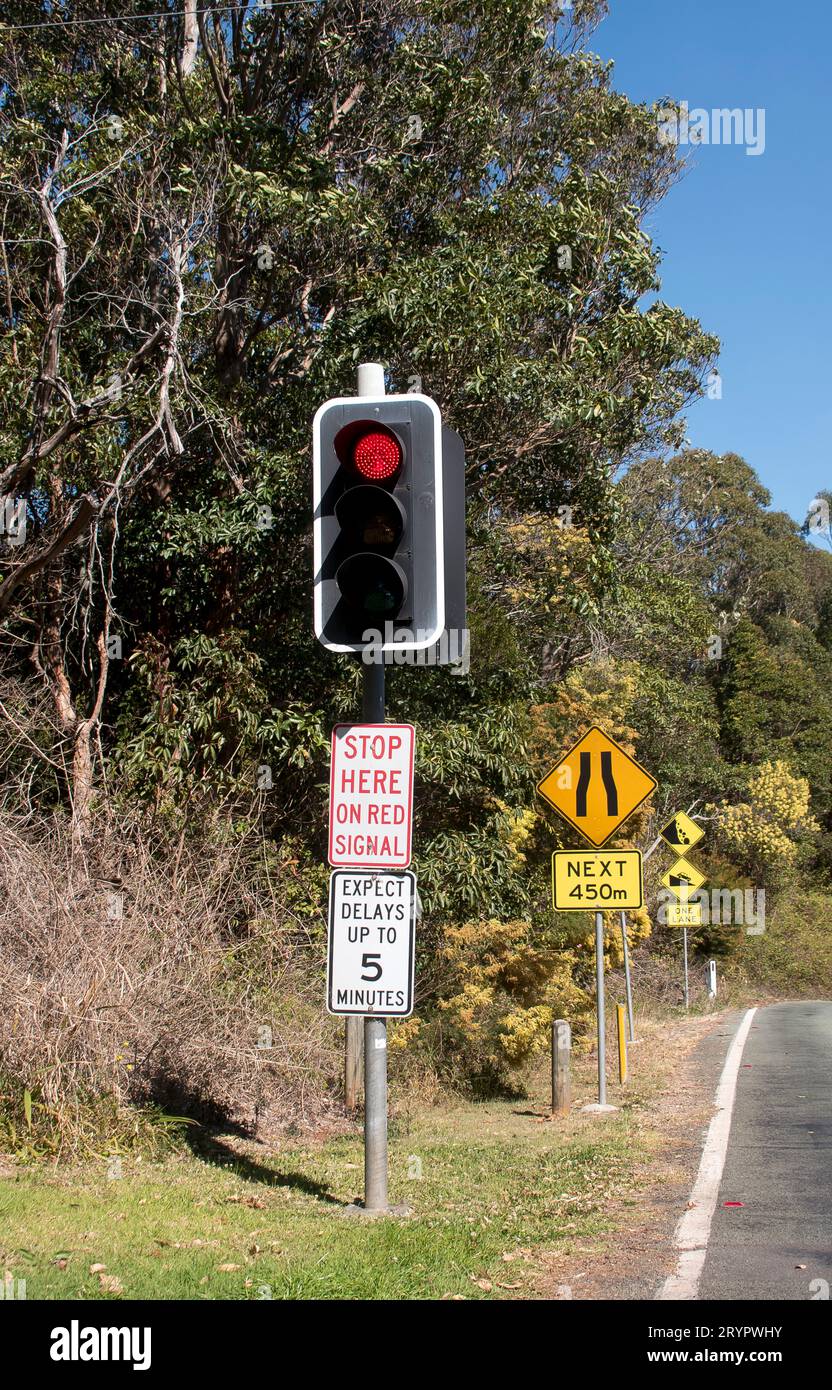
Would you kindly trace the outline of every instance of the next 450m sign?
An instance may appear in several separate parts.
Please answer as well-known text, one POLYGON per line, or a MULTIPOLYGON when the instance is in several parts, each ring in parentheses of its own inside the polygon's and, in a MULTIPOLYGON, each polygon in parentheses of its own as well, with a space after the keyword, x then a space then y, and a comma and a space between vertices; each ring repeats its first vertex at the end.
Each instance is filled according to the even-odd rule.
POLYGON ((557 911, 597 910, 607 908, 634 910, 643 906, 642 854, 635 850, 586 851, 576 850, 554 851, 552 862, 553 905, 557 911))

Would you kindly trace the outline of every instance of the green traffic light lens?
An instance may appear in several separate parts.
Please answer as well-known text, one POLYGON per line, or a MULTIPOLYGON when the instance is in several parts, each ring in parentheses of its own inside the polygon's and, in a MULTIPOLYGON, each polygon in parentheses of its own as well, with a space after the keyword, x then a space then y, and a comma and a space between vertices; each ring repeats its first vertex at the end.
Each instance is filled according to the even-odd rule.
POLYGON ((335 576, 338 587, 344 600, 353 608, 376 618, 396 616, 400 613, 407 594, 407 584, 404 573, 395 562, 377 554, 362 553, 348 557, 341 565, 335 576))
POLYGON ((399 608, 399 595, 394 591, 393 587, 379 580, 365 595, 363 601, 363 606, 367 611, 382 614, 394 614, 399 608))

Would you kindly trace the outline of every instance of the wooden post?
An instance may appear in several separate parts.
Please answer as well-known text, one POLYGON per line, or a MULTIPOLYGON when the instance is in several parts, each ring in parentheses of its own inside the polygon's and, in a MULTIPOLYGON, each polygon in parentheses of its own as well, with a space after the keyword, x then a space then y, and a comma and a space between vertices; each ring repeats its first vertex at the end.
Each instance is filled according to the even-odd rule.
POLYGON ((360 1088, 363 1062, 363 1016, 346 1017, 345 1024, 345 1104, 347 1111, 354 1112, 357 1107, 360 1088))
POLYGON ((565 1115, 569 1113, 571 1106, 571 1026, 567 1020, 554 1020, 552 1027, 552 1114, 565 1115))

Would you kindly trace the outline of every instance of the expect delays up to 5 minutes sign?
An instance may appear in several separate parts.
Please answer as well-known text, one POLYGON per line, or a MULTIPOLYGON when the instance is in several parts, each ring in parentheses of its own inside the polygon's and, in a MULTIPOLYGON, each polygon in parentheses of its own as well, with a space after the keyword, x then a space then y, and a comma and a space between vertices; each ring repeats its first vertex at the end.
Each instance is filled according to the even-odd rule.
POLYGON ((373 1013, 406 1017, 413 1009, 414 922, 416 882, 413 872, 368 874, 349 870, 336 870, 332 876, 330 890, 328 973, 328 1009, 334 1014, 373 1013))

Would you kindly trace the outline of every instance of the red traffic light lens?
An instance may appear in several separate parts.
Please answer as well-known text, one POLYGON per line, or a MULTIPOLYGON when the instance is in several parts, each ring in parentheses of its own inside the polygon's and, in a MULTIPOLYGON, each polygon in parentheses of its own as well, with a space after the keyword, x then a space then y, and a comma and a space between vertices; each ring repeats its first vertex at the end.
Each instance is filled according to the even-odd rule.
POLYGON ((353 460, 356 469, 364 478, 374 481, 386 481, 393 477, 399 470, 402 460, 402 448, 393 434, 377 429, 363 434, 354 445, 353 460))

